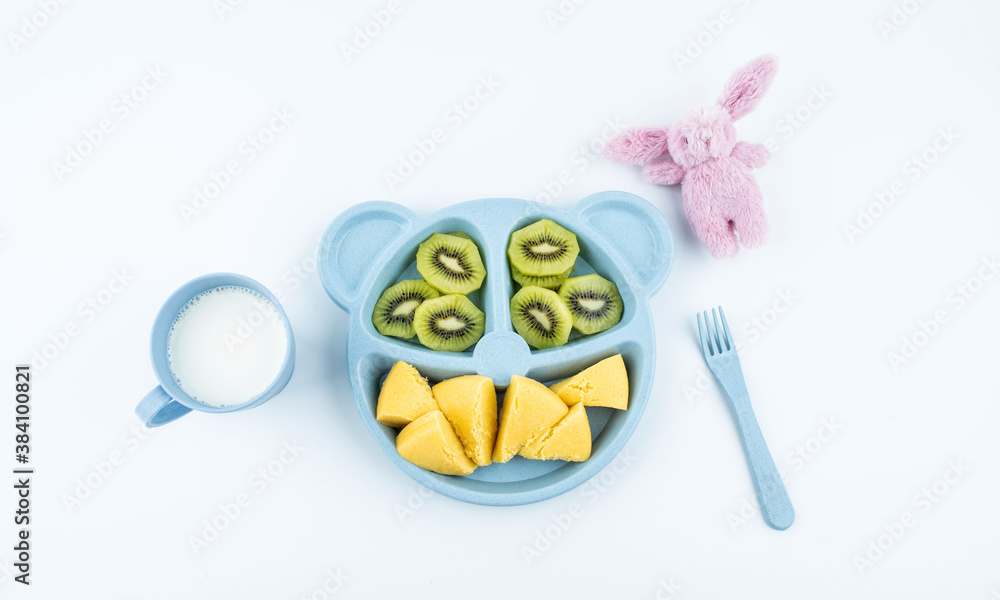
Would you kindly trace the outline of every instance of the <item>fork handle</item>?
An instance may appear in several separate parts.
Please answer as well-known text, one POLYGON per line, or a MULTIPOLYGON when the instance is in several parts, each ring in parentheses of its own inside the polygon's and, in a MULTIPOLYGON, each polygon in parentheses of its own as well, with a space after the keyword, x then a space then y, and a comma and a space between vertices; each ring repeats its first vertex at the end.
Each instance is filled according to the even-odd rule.
POLYGON ((795 513, 786 489, 771 454, 768 449, 751 406, 748 393, 737 393, 730 396, 743 442, 752 477, 763 516, 768 525, 777 530, 784 530, 790 527, 794 521, 795 513))

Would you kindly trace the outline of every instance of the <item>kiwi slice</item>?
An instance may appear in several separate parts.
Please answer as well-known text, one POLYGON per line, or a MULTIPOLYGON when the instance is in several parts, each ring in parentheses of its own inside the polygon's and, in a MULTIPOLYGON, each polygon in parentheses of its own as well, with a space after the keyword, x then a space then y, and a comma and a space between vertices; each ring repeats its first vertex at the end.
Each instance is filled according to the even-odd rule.
POLYGON ((560 287, 559 294, 572 315, 573 327, 582 334, 594 334, 608 329, 620 321, 623 310, 623 302, 616 285, 610 281, 596 274, 592 274, 568 279, 560 287))
POLYGON ((486 275, 486 270, 477 246, 472 240, 454 235, 435 233, 419 246, 416 259, 417 269, 427 282, 444 294, 467 294, 480 288, 486 275))
POLYGON ((507 252, 511 266, 523 274, 536 277, 557 276, 573 268, 579 251, 578 241, 574 234, 551 220, 543 219, 514 232, 511 236, 507 252))
POLYGON ((404 280, 391 286, 384 291, 375 305, 372 317, 373 324, 381 335, 404 338, 411 338, 416 334, 413 324, 414 314, 417 307, 426 300, 439 297, 441 293, 422 280, 404 280))
POLYGON ((451 232, 446 235, 449 235, 454 236, 473 241, 473 238, 469 235, 463 232, 457 231, 453 232, 451 232))
POLYGON ((463 351, 478 341, 483 335, 485 328, 485 315, 466 296, 453 294, 426 300, 417 307, 414 316, 414 329, 421 344, 433 350, 456 352, 463 351))
POLYGON ((518 291, 511 299, 511 317, 514 328, 529 345, 539 349, 544 349, 564 345, 567 341, 572 328, 572 317, 566 305, 556 292, 537 286, 527 286, 518 291))
POLYGON ((557 290, 560 286, 573 272, 575 268, 571 268, 567 271, 558 275, 552 276, 537 277, 523 274, 512 266, 511 271, 512 278, 515 282, 524 287, 531 286, 543 287, 548 289, 557 290))

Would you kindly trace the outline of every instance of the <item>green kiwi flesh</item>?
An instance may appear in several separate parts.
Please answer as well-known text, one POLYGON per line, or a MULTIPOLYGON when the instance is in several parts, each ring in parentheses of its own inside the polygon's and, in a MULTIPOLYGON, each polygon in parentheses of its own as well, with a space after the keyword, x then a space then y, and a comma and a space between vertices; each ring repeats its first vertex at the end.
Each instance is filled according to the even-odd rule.
POLYGON ((475 243, 470 239, 453 235, 436 233, 419 246, 416 257, 417 269, 429 284, 444 294, 456 294, 465 295, 480 288, 486 275, 486 270, 479 251, 475 243))
POLYGON ((568 308, 556 292, 538 286, 527 286, 518 291, 512 298, 510 307, 512 324, 517 332, 529 345, 539 349, 551 348, 564 345, 567 341, 572 328, 572 317, 568 308))
POLYGON ((559 295, 572 315, 573 327, 582 334, 588 335, 604 331, 620 322, 623 310, 623 302, 616 285, 610 281, 596 274, 566 279, 559 289, 559 295))
POLYGON ((375 305, 372 317, 373 324, 381 335, 411 339, 416 333, 413 325, 414 313, 419 305, 426 300, 439 297, 441 293, 422 280, 404 280, 391 286, 384 291, 375 305))
POLYGON ((537 277, 557 276, 573 268, 579 251, 577 236, 551 220, 543 219, 514 232, 511 236, 507 251, 510 265, 522 274, 537 277))
POLYGON ((567 271, 558 275, 552 276, 537 277, 523 274, 514 267, 511 267, 511 274, 514 281, 523 287, 535 286, 553 290, 557 290, 566 279, 571 275, 575 268, 571 268, 567 271))
POLYGON ((451 294, 428 300, 418 305, 414 317, 414 329, 421 344, 433 350, 456 352, 462 352, 477 342, 482 336, 485 330, 485 315, 466 296, 451 294))

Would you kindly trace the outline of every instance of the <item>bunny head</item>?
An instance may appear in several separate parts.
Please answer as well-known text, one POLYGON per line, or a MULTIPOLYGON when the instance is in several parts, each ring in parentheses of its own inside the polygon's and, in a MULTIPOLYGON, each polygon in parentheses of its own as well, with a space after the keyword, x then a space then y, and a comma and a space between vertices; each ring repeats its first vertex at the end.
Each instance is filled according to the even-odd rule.
POLYGON ((681 119, 670 128, 667 138, 669 155, 674 161, 687 170, 697 166, 709 160, 729 156, 736 142, 736 132, 730 114, 717 104, 695 108, 686 113, 681 119))
POLYGON ((772 82, 776 69, 774 57, 765 55, 754 60, 736 71, 725 87, 717 104, 698 107, 689 111, 667 131, 667 150, 672 160, 687 170, 713 159, 728 156, 737 142, 734 121, 746 115, 754 109, 772 82))

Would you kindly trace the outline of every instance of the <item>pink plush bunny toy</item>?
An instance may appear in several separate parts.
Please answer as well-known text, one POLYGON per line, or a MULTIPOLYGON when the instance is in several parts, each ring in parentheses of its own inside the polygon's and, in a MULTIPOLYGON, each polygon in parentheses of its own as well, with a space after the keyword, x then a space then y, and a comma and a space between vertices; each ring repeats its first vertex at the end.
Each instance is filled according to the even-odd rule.
POLYGON ((776 70, 775 60, 770 56, 761 56, 737 71, 726 86, 717 104, 699 107, 688 112, 672 127, 642 128, 631 129, 610 140, 604 149, 605 156, 618 162, 643 165, 644 178, 649 182, 662 185, 682 184, 683 208, 695 234, 716 258, 736 255, 740 242, 747 248, 756 247, 765 239, 768 227, 760 190, 751 170, 763 166, 770 155, 764 145, 737 141, 733 122, 751 112, 771 84, 776 70))

